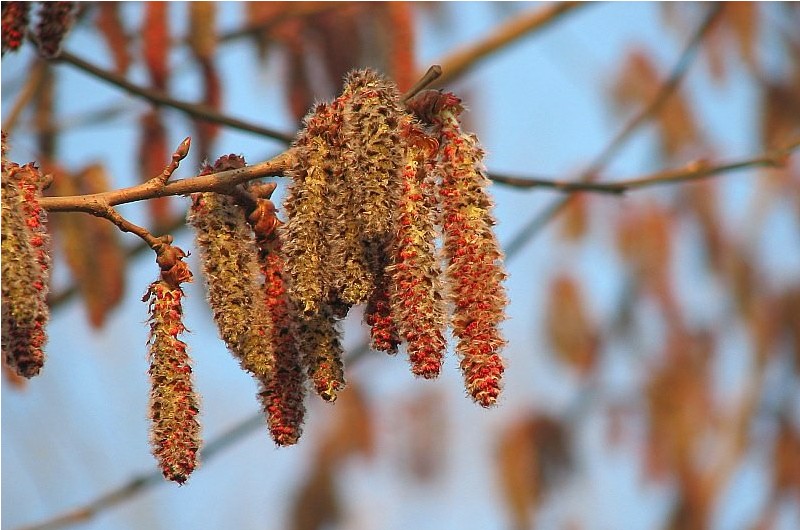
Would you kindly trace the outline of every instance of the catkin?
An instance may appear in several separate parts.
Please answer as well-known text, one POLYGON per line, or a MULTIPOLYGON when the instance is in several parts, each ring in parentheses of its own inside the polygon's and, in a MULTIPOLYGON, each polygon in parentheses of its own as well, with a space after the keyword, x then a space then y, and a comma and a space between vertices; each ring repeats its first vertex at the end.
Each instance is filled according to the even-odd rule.
POLYGON ((49 256, 49 236, 45 228, 46 214, 38 203, 44 179, 39 170, 31 164, 22 166, 4 161, 2 175, 2 349, 6 364, 19 375, 30 378, 38 374, 44 362, 44 346, 47 340, 45 328, 50 315, 46 299, 49 286, 50 261, 49 256))
POLYGON ((444 239, 444 253, 448 263, 446 271, 453 310, 452 321, 453 333, 458 339, 456 347, 467 390, 476 402, 486 407, 497 402, 504 367, 500 352, 505 343, 498 327, 504 318, 507 300, 502 283, 506 276, 501 264, 503 255, 492 229, 495 221, 491 213, 493 205, 487 191, 489 183, 482 164, 483 154, 474 135, 464 134, 457 119, 461 111, 460 100, 452 94, 442 94, 438 102, 434 123, 440 135, 440 147, 438 155, 438 168, 441 175, 442 219, 444 239))
POLYGON ((166 252, 172 252, 173 261, 167 266, 162 266, 162 277, 150 285, 144 299, 149 302, 150 324, 149 348, 151 391, 150 404, 151 436, 153 452, 159 463, 164 477, 180 484, 184 483, 197 465, 197 457, 200 441, 200 425, 197 419, 199 408, 198 398, 193 387, 191 366, 186 344, 177 337, 186 330, 182 320, 182 299, 184 295, 179 283, 191 281, 191 274, 183 262, 184 252, 170 246, 166 252))

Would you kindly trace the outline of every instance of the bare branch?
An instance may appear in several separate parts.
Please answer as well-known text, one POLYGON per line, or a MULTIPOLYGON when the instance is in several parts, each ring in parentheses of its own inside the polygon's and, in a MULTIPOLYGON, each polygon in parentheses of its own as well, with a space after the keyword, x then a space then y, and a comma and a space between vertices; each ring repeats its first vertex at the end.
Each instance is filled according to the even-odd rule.
POLYGON ((454 81, 493 53, 517 41, 521 38, 546 27, 558 20, 564 15, 586 4, 582 2, 567 1, 550 4, 525 14, 515 17, 509 22, 501 26, 490 35, 483 39, 454 52, 443 58, 438 62, 441 66, 443 72, 437 81, 439 85, 454 81))
POLYGON ((184 195, 196 192, 225 192, 238 184, 263 177, 281 175, 293 155, 290 149, 268 161, 238 169, 172 181, 165 184, 158 178, 152 179, 142 184, 126 188, 100 193, 76 196, 44 197, 40 199, 41 207, 49 211, 81 211, 96 214, 105 205, 112 206, 173 195, 184 195))
POLYGON ((293 136, 279 131, 225 115, 205 105, 189 103, 175 99, 160 91, 140 86, 129 81, 124 77, 90 63, 66 51, 62 51, 60 55, 52 60, 67 63, 85 72, 120 88, 133 95, 137 96, 157 105, 162 105, 176 109, 192 117, 225 125, 232 128, 249 132, 278 140, 287 144, 291 143, 293 136))
POLYGON ((754 157, 734 161, 712 164, 705 160, 697 160, 679 168, 664 170, 640 177, 612 182, 595 182, 565 181, 519 177, 493 173, 489 175, 490 179, 498 183, 518 188, 548 188, 567 193, 584 192, 591 192, 614 195, 621 195, 628 191, 648 187, 697 180, 739 170, 756 167, 780 167, 786 163, 787 156, 800 147, 800 138, 797 138, 787 147, 773 150, 754 157))

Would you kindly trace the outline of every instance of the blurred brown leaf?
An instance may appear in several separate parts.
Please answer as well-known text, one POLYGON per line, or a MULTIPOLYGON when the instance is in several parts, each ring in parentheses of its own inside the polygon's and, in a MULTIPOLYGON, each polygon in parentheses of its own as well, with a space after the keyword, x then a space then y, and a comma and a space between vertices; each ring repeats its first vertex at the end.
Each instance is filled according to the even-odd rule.
POLYGON ((413 4, 405 2, 388 2, 384 4, 386 11, 385 21, 384 25, 389 39, 389 70, 402 93, 414 84, 416 72, 415 49, 414 14, 413 4))
POLYGON ((592 372, 596 363, 599 338, 596 327, 588 313, 581 291, 580 286, 575 279, 568 275, 562 274, 554 279, 550 285, 550 294, 547 309, 547 328, 548 338, 553 347, 560 358, 584 376, 592 372))
POLYGON ((99 2, 97 5, 98 13, 95 22, 99 32, 102 36, 114 60, 115 68, 115 72, 121 75, 125 75, 129 67, 132 60, 129 48, 130 41, 121 20, 119 11, 122 4, 115 2, 99 2))
POLYGON ((773 463, 773 478, 775 492, 785 492, 800 489, 800 434, 796 425, 792 425, 788 418, 782 417, 779 422, 779 427, 775 444, 773 463))
POLYGON ((141 31, 143 51, 142 51, 146 66, 150 76, 152 86, 161 91, 167 91, 170 72, 169 63, 169 55, 171 47, 171 42, 168 21, 169 2, 148 1, 145 6, 145 13, 141 31))
POLYGON ((552 418, 544 416, 531 415, 509 425, 501 435, 497 452, 499 480, 503 497, 515 530, 523 530, 531 527, 531 519, 543 497, 562 474, 571 468, 572 462, 568 447, 569 434, 562 423, 552 418))
POLYGON ((310 474, 297 493, 290 512, 289 518, 290 522, 289 527, 293 530, 319 530, 330 528, 340 522, 342 511, 341 505, 336 490, 334 478, 334 464, 329 461, 323 460, 317 462, 312 466, 310 474))
POLYGON ((693 472, 693 458, 695 446, 715 420, 710 392, 709 377, 710 361, 713 354, 713 339, 708 333, 690 333, 673 329, 668 337, 661 367, 654 372, 647 386, 646 393, 650 422, 647 470, 649 475, 656 480, 662 479, 670 470, 685 473, 693 472))
MULTIPOLYGON (((190 20, 188 40, 193 53, 202 73, 203 96, 202 103, 208 107, 218 111, 222 108, 222 83, 215 65, 214 60, 217 44, 216 19, 216 10, 214 2, 190 2, 189 7, 189 16, 190 20)), ((196 133, 193 147, 200 160, 212 159, 213 143, 219 132, 220 128, 219 124, 203 120, 195 120, 196 133)))
POLYGON ((362 390, 352 379, 337 399, 335 408, 331 411, 332 419, 332 425, 321 446, 321 460, 339 461, 353 455, 362 455, 370 458, 374 453, 375 447, 375 439, 374 428, 368 403, 362 390))
MULTIPOLYGON (((653 99, 663 83, 664 79, 648 54, 641 50, 633 49, 628 55, 613 87, 613 101, 618 110, 626 112, 641 108, 653 99)), ((702 140, 693 112, 682 91, 678 89, 669 98, 655 117, 659 132, 661 152, 668 158, 674 157, 684 150, 695 150, 702 140)))
MULTIPOLYGON (((83 214, 51 212, 52 221, 48 223, 56 242, 61 248, 74 282, 77 286, 86 307, 87 317, 91 325, 96 328, 102 327, 110 311, 118 305, 124 293, 125 255, 119 241, 119 230, 109 221, 83 214)), ((77 195, 110 190, 110 183, 102 167, 92 166, 73 175, 59 166, 49 164, 42 167, 45 172, 53 175, 53 182, 48 191, 48 195, 77 195)))
POLYGON ((404 468, 416 479, 422 481, 430 481, 442 472, 447 458, 446 452, 449 445, 446 438, 447 422, 448 418, 445 408, 445 402, 439 390, 430 389, 415 395, 408 401, 402 404, 403 408, 403 430, 401 435, 403 439, 403 446, 404 468))
POLYGON ((728 244, 722 229, 717 197, 717 186, 715 180, 695 183, 682 187, 680 191, 684 194, 689 209, 699 224, 703 240, 705 253, 711 270, 718 273, 722 271, 723 258, 728 244))
POLYGON ((792 139, 800 135, 800 95, 800 80, 793 86, 787 83, 765 81, 762 86, 762 106, 761 139, 763 147, 767 150, 782 146, 792 139))
POLYGON ((561 217, 560 230, 560 234, 565 240, 576 242, 581 240, 586 234, 588 228, 589 208, 589 194, 579 193, 572 196, 565 207, 561 217))
MULTIPOLYGON (((170 148, 166 130, 162 122, 161 114, 158 109, 154 109, 142 115, 138 161, 139 165, 140 177, 143 183, 160 174, 171 160, 172 153, 170 148)), ((173 217, 171 211, 171 201, 169 196, 147 201, 151 217, 151 223, 154 231, 159 232, 161 228, 167 225, 173 217)))

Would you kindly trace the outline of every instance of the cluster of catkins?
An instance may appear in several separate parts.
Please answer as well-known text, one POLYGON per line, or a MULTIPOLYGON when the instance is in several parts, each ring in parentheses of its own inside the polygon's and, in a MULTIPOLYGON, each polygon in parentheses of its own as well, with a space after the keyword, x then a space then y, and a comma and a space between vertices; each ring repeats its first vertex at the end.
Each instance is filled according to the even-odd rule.
POLYGON ((41 55, 49 58, 58 55, 63 39, 73 25, 75 18, 76 2, 63 1, 43 2, 8 1, 2 3, 2 52, 3 56, 7 51, 15 51, 21 46, 27 35, 31 35, 41 55), (37 23, 29 28, 32 8, 38 3, 38 9, 36 15, 37 23))
MULTIPOLYGON (((330 103, 321 103, 309 114, 291 149, 291 164, 284 174, 292 179, 283 207, 285 224, 278 220, 274 204, 268 199, 275 186, 248 184, 231 194, 203 193, 194 195, 188 221, 195 231, 210 303, 222 339, 241 364, 260 384, 259 392, 273 439, 280 445, 294 444, 301 434, 306 389, 311 386, 325 401, 334 401, 346 384, 339 324, 353 305, 366 304, 365 321, 370 326, 373 349, 396 353, 404 343, 413 374, 432 379, 440 373, 446 346, 445 330, 449 324, 457 340, 456 348, 468 393, 482 406, 494 405, 500 392, 503 362, 499 352, 504 343, 499 330, 507 301, 503 287, 502 254, 492 229, 494 222, 480 148, 475 137, 460 130, 461 101, 452 94, 426 90, 404 104, 396 86, 371 70, 351 72, 341 95, 330 103)), ((244 167, 242 158, 229 154, 204 171, 208 173, 244 167)))

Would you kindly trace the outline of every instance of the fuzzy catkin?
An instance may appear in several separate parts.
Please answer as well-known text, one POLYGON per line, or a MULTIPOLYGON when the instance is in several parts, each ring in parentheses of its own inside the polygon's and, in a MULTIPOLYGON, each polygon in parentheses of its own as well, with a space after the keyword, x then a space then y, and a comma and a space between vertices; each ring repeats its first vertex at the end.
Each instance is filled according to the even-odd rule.
POLYGON ((498 327, 504 318, 507 300, 502 283, 506 276, 501 264, 503 255, 492 229, 495 221, 491 213, 493 205, 487 191, 489 183, 482 164, 483 154, 475 137, 464 133, 460 127, 458 116, 461 111, 460 100, 452 94, 442 94, 437 104, 438 108, 434 120, 441 141, 438 156, 441 184, 442 220, 444 240, 444 253, 448 263, 446 270, 453 309, 452 322, 453 331, 458 340, 456 347, 467 390, 476 402, 486 407, 497 402, 504 367, 500 352, 505 343, 498 327))
POLYGON ((399 136, 399 125, 404 113, 400 105, 397 87, 372 70, 359 70, 350 73, 346 78, 343 96, 348 99, 344 112, 343 136, 347 139, 347 148, 344 163, 352 181, 359 183, 352 199, 357 209, 356 214, 364 239, 392 237, 393 208, 396 202, 398 177, 403 164, 402 142, 399 136))
POLYGON ((266 310, 265 295, 261 285, 257 253, 252 232, 246 222, 241 208, 228 196, 208 192, 194 195, 188 218, 189 224, 194 228, 208 290, 208 299, 221 337, 231 351, 239 360, 243 368, 261 382, 266 383, 274 376, 275 356, 272 346, 272 330, 266 310))
POLYGON ((287 224, 280 228, 289 279, 290 297, 297 302, 300 309, 308 313, 316 312, 327 297, 329 284, 322 261, 327 253, 327 243, 324 237, 326 226, 325 216, 328 191, 329 174, 339 171, 337 161, 329 148, 331 135, 328 131, 333 113, 329 104, 320 104, 305 120, 305 127, 299 134, 293 146, 296 155, 294 164, 284 173, 292 179, 284 205, 288 218, 287 224))
POLYGON ((436 232, 435 227, 436 215, 434 199, 435 189, 429 173, 428 160, 435 152, 435 142, 429 138, 414 124, 406 123, 404 134, 406 142, 406 155, 401 177, 401 194, 395 213, 396 238, 394 264, 387 269, 392 279, 390 298, 401 337, 407 341, 409 358, 413 374, 427 378, 434 378, 438 376, 442 363, 446 344, 443 333, 445 322, 445 310, 440 279, 440 270, 435 247, 436 232))
POLYGON ((151 284, 144 299, 149 301, 150 325, 149 352, 150 364, 149 373, 152 387, 150 401, 151 438, 154 454, 166 479, 183 484, 196 467, 200 441, 200 425, 197 419, 199 409, 198 398, 193 388, 191 366, 186 344, 177 337, 186 330, 182 322, 182 303, 183 291, 177 283, 170 283, 163 278, 151 284))
POLYGON ((344 389, 346 383, 344 375, 343 354, 338 324, 331 308, 325 305, 318 313, 302 315, 298 327, 298 338, 301 342, 304 363, 308 374, 318 395, 328 402, 335 402, 338 392, 344 389))
POLYGON ((275 207, 269 199, 258 199, 256 209, 247 217, 255 233, 264 280, 266 303, 273 331, 272 338, 276 361, 275 376, 263 385, 259 395, 267 415, 270 433, 276 444, 283 446, 295 444, 300 439, 305 413, 306 375, 303 369, 300 346, 301 342, 297 340, 295 323, 298 316, 288 295, 283 275, 285 267, 280 236, 276 229, 279 223, 275 214, 275 207))
POLYGON ((330 174, 331 178, 328 188, 328 206, 326 216, 324 237, 328 241, 329 251, 325 261, 330 270, 337 271, 331 277, 329 299, 350 306, 366 302, 375 286, 375 273, 368 262, 359 210, 358 192, 363 184, 363 175, 353 171, 346 164, 346 159, 352 148, 353 138, 345 135, 350 131, 342 126, 346 119, 353 118, 345 112, 351 95, 346 93, 337 98, 331 105, 334 115, 331 130, 332 134, 330 147, 334 152, 338 165, 343 169, 338 172, 330 174))
POLYGON ((38 374, 44 362, 44 346, 47 339, 45 329, 49 314, 46 298, 49 286, 50 261, 48 252, 49 236, 45 228, 46 214, 37 202, 45 179, 36 167, 30 164, 21 167, 4 161, 2 177, 2 348, 5 363, 19 375, 30 378, 38 374))

